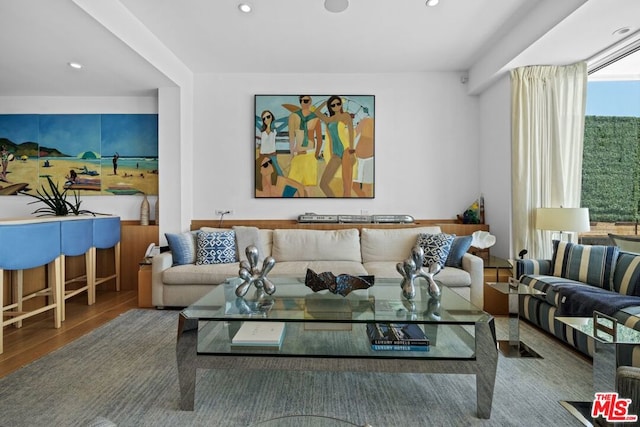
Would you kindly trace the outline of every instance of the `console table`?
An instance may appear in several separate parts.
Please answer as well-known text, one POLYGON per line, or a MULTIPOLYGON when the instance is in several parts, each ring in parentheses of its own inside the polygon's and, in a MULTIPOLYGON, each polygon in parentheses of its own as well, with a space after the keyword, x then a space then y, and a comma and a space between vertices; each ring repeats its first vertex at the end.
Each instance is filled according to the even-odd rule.
MULTIPOLYGON (((119 247, 120 233, 120 218, 112 216, 89 217, 85 216, 69 216, 67 217, 26 218, 0 219, 0 281, 0 306, 2 310, 2 327, 13 324, 20 328, 22 320, 40 313, 52 310, 54 314, 54 327, 60 328, 62 320, 62 307, 64 303, 62 277, 61 258, 65 251, 62 241, 75 238, 62 234, 68 232, 73 233, 76 227, 62 227, 63 223, 69 221, 91 221, 95 226, 91 227, 93 251, 97 247, 104 247, 104 241, 119 247), (33 285, 33 291, 24 292, 24 270, 34 268, 47 265, 47 276, 44 281, 33 285), (47 302, 44 306, 27 309, 22 302, 36 297, 47 297, 47 302), (5 270, 8 270, 9 280, 5 286, 5 270), (5 305, 5 298, 11 303, 5 305)), ((0 331, 0 354, 3 353, 3 333, 0 331)), ((92 275, 96 269, 92 269, 92 275)))

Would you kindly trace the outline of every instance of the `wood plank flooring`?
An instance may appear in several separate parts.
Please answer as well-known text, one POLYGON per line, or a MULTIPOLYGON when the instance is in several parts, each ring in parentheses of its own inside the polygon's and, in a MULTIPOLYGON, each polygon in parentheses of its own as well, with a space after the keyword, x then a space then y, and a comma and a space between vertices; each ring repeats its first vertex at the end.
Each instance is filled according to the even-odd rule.
POLYGON ((95 304, 91 306, 86 305, 86 294, 80 294, 66 301, 66 319, 59 330, 53 327, 53 316, 51 311, 24 320, 22 328, 16 328, 11 325, 4 328, 4 353, 0 355, 0 378, 37 359, 65 345, 116 317, 122 313, 137 307, 137 291, 102 291, 98 290, 95 304))

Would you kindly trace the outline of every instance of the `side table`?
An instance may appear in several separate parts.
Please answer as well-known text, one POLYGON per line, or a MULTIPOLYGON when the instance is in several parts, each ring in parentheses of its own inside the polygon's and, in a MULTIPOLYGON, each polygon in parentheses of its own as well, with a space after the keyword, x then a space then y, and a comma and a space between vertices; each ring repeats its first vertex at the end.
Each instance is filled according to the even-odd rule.
POLYGON ((152 262, 150 258, 146 258, 139 263, 138 278, 138 307, 143 308, 148 308, 152 307, 152 288, 151 284, 152 280, 152 262))
POLYGON ((509 319, 509 340, 498 340, 498 348, 505 357, 522 358, 520 357, 542 358, 540 355, 519 339, 519 299, 520 295, 544 295, 543 292, 522 284, 515 279, 510 278, 508 282, 488 283, 489 286, 508 297, 509 319))
POLYGON ((509 260, 491 255, 488 260, 484 263, 484 311, 494 315, 509 315, 508 300, 507 295, 498 291, 490 286, 489 283, 498 282, 507 282, 512 277, 513 267, 509 260))

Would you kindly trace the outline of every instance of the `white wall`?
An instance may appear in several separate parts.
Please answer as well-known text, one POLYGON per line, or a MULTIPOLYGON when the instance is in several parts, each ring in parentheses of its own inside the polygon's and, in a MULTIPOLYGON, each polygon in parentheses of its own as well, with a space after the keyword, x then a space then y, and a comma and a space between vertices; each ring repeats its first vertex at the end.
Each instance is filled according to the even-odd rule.
POLYGON ((395 213, 412 215, 417 218, 452 218, 461 213, 480 195, 479 168, 478 162, 480 137, 478 99, 467 95, 458 73, 448 72, 432 73, 375 74, 322 74, 308 75, 290 74, 208 74, 195 76, 194 153, 194 219, 215 218, 215 209, 233 209, 235 219, 270 218, 295 218, 303 212, 358 214, 364 209, 371 214, 395 213), (375 167, 376 190, 374 199, 257 199, 253 197, 254 175, 254 94, 296 94, 300 93, 375 95, 376 162, 375 167))
POLYGON ((516 248, 514 253, 511 240, 511 138, 510 80, 508 75, 505 75, 483 92, 479 100, 481 137, 480 160, 480 180, 485 199, 485 218, 490 227, 491 232, 497 239, 495 246, 491 248, 491 254, 505 258, 514 257, 521 248, 516 248))
MULTIPOLYGON (((143 114, 154 114, 158 112, 158 102, 156 97, 0 97, 0 114, 143 114)), ((97 212, 115 214, 126 220, 139 220, 142 195, 132 196, 100 196, 82 195, 82 208, 97 212)), ((0 218, 29 216, 38 206, 27 204, 35 199, 25 196, 0 196, 0 218)), ((148 198, 153 208, 155 201, 155 197, 150 195, 148 198)))

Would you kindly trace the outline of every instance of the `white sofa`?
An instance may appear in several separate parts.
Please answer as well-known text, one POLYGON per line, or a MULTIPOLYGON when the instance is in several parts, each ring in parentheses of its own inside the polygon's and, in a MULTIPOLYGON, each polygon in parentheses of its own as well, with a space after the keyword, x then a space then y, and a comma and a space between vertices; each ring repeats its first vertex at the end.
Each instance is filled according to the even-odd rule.
MULTIPOLYGON (((397 278, 400 284, 401 277, 395 265, 408 257, 420 233, 436 234, 441 232, 439 225, 422 227, 383 229, 372 228, 331 230, 287 229, 254 229, 254 233, 259 236, 257 244, 263 258, 270 255, 277 261, 269 277, 284 276, 304 277, 307 268, 320 272, 330 271, 336 274, 373 275, 377 278, 397 278)), ((159 308, 188 306, 230 277, 238 277, 239 262, 223 264, 203 265, 190 264, 173 266, 172 252, 165 252, 153 257, 152 276, 152 304, 159 308)), ((437 278, 443 285, 451 287, 478 307, 483 308, 483 259, 466 252, 462 258, 462 268, 446 267, 438 273, 437 278)), ((244 251, 247 241, 241 237, 243 227, 234 227, 239 247, 237 253, 241 260, 245 258, 244 251)), ((224 229, 201 228, 204 232, 224 229)))

